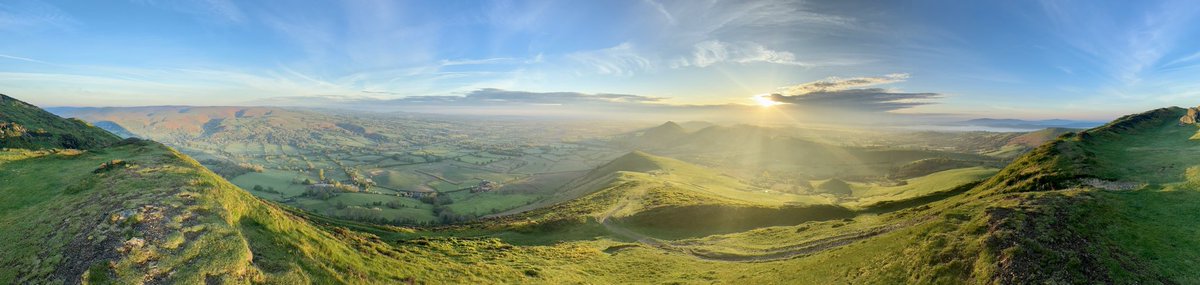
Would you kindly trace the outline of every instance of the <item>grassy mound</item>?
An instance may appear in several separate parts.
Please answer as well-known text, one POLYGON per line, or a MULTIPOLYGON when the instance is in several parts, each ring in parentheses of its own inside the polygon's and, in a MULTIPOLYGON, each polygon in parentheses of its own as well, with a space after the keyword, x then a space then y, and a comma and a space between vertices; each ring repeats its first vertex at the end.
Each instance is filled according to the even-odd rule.
POLYGON ((101 147, 119 141, 119 137, 76 119, 64 119, 41 109, 10 97, 0 94, 0 148, 43 149, 53 148, 72 149, 89 149, 101 147))
POLYGON ((899 167, 887 176, 892 179, 906 179, 919 177, 947 170, 986 165, 988 163, 980 161, 960 160, 945 158, 928 158, 907 163, 899 167))
POLYGON ((825 193, 837 195, 842 196, 851 195, 853 191, 850 185, 844 181, 839 179, 835 178, 820 182, 815 186, 815 190, 820 193, 825 193))

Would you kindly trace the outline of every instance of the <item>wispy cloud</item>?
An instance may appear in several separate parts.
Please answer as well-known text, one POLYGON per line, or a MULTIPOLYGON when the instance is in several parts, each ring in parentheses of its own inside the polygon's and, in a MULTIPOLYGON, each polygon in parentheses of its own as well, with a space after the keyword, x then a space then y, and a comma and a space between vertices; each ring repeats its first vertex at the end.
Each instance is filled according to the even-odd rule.
POLYGON ((34 31, 46 28, 69 29, 79 24, 77 20, 60 9, 52 5, 42 1, 34 0, 16 0, 0 3, 0 30, 17 31, 34 31))
POLYGON ((657 65, 652 60, 641 55, 634 47, 632 43, 626 42, 612 47, 599 50, 578 52, 568 54, 566 58, 583 66, 586 73, 623 76, 630 76, 636 73, 654 68, 657 65))
POLYGON ((234 1, 226 0, 178 0, 170 1, 148 0, 132 0, 132 2, 153 6, 178 12, 193 15, 197 21, 226 24, 231 23, 241 23, 245 21, 247 17, 240 7, 234 1))
POLYGON ((51 63, 35 59, 10 55, 0 54, 0 58, 4 58, 14 60, 44 64, 49 64, 54 65, 51 63))
POLYGON ((1149 72, 1159 65, 1168 66, 1188 61, 1186 57, 1167 61, 1166 56, 1178 49, 1180 41, 1189 35, 1183 32, 1191 28, 1200 9, 1193 3, 1182 1, 1148 2, 1137 10, 1132 11, 1109 4, 1094 5, 1089 2, 1042 1, 1042 8, 1052 25, 1052 31, 1071 48, 1092 60, 1109 76, 1125 84, 1136 84, 1149 72))
POLYGON ((798 56, 793 46, 767 46, 767 42, 788 42, 795 41, 792 31, 815 30, 834 32, 856 28, 852 18, 814 11, 802 1, 786 0, 751 1, 667 1, 645 0, 645 6, 651 13, 660 15, 667 21, 648 25, 645 29, 655 31, 653 37, 631 39, 617 46, 596 50, 573 53, 569 58, 592 67, 593 74, 626 76, 669 68, 704 68, 726 64, 741 64, 762 63, 805 68, 854 65, 866 61, 860 57, 854 59, 834 58, 829 54, 822 54, 820 58, 805 59, 798 56), (789 36, 780 37, 781 31, 786 31, 789 36))
POLYGON ((695 44, 692 54, 688 57, 679 59, 673 63, 673 67, 706 67, 714 64, 725 63, 769 63, 800 66, 813 66, 810 64, 797 61, 795 55, 791 52, 771 50, 757 43, 751 42, 738 42, 732 43, 715 40, 710 40, 695 44))
POLYGON ((643 0, 643 3, 645 3, 657 11, 658 13, 662 15, 668 24, 673 25, 677 24, 675 17, 669 12, 663 4, 658 2, 654 0, 643 0))

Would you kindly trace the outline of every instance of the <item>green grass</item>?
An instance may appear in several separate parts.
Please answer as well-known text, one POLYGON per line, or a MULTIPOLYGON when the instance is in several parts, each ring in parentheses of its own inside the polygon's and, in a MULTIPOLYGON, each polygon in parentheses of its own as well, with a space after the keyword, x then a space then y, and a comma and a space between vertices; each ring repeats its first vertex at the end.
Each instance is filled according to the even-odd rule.
POLYGON ((848 206, 860 207, 888 201, 896 201, 915 198, 949 190, 958 186, 985 179, 997 173, 998 169, 982 167, 970 167, 937 172, 929 175, 907 180, 905 185, 881 187, 877 186, 855 191, 854 196, 858 197, 857 201, 848 204, 848 206))
POLYGON ((448 206, 448 208, 459 214, 472 214, 480 216, 493 214, 511 209, 539 199, 543 195, 514 193, 469 193, 469 191, 463 191, 454 193, 449 195, 456 202, 448 206))
POLYGON ((90 149, 99 148, 118 142, 120 138, 99 128, 77 119, 64 119, 41 109, 10 97, 0 94, 0 148, 45 149, 55 148, 78 149, 90 149))
POLYGON ((569 260, 572 256, 593 255, 595 251, 575 247, 549 248, 516 248, 491 240, 430 240, 397 244, 383 243, 374 237, 334 227, 324 229, 261 201, 204 169, 194 161, 154 143, 139 143, 70 156, 13 154, 5 151, 6 161, 0 169, 0 195, 23 198, 0 200, 5 210, 0 215, 5 230, 0 233, 0 264, 0 283, 51 283, 76 281, 88 270, 88 280, 108 279, 116 283, 136 283, 146 279, 165 278, 173 283, 233 282, 302 283, 401 283, 412 280, 437 283, 528 282, 573 283, 586 280, 571 268, 557 267, 546 260, 569 260), (92 172, 101 162, 121 159, 135 166, 97 174, 92 172), (134 240, 143 240, 118 253, 112 250, 134 240), (37 179, 41 177, 65 177, 71 180, 37 179), (109 261, 113 261, 111 271, 100 265, 109 261), (131 209, 131 217, 115 215, 131 209), (528 270, 537 270, 536 278, 528 270))
MULTIPOLYGON (((229 181, 244 189, 252 189, 256 186, 261 186, 265 188, 272 187, 277 191, 282 193, 282 198, 298 196, 305 192, 306 186, 296 182, 306 179, 316 179, 306 175, 290 171, 286 171, 271 169, 267 169, 261 173, 251 172, 234 178, 229 181)), ((280 194, 263 192, 253 194, 276 200, 282 199, 280 194)))
POLYGON ((394 170, 386 170, 380 175, 373 177, 373 180, 383 186, 398 189, 407 189, 415 185, 421 184, 425 181, 427 176, 410 171, 394 170))

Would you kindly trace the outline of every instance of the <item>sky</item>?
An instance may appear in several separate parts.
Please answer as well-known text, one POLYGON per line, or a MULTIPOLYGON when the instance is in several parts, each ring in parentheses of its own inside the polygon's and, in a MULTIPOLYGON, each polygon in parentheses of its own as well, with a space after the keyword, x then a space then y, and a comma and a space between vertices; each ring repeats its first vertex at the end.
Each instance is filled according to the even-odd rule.
POLYGON ((577 1, 287 1, 179 0, 83 1, 2 0, 0 6, 0 92, 41 106, 244 105, 285 105, 505 114, 648 114, 743 117, 765 112, 796 120, 854 117, 869 121, 902 116, 1104 120, 1157 107, 1200 105, 1200 5, 1183 1, 678 1, 652 0, 577 1))

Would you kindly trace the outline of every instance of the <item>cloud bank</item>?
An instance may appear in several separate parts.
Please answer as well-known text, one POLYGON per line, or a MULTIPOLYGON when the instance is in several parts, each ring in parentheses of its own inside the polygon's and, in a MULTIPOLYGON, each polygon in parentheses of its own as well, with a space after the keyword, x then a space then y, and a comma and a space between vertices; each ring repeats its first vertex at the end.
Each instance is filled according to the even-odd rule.
POLYGON ((593 94, 574 92, 541 92, 515 91, 493 88, 486 88, 470 92, 463 96, 411 96, 399 99, 387 100, 390 104, 399 104, 443 105, 464 106, 520 105, 571 105, 614 104, 643 104, 660 102, 666 98, 624 94, 609 94, 605 93, 593 94))
POLYGON ((874 86, 902 82, 908 78, 908 74, 898 73, 877 77, 832 78, 791 86, 781 87, 778 93, 770 94, 769 98, 773 101, 803 107, 829 108, 849 111, 872 112, 887 112, 932 104, 928 99, 934 99, 942 97, 940 93, 918 92, 920 93, 904 92, 882 88, 864 88, 874 86))

